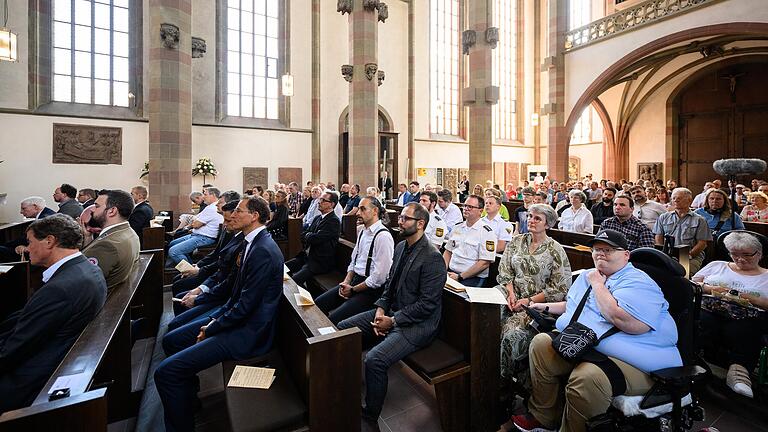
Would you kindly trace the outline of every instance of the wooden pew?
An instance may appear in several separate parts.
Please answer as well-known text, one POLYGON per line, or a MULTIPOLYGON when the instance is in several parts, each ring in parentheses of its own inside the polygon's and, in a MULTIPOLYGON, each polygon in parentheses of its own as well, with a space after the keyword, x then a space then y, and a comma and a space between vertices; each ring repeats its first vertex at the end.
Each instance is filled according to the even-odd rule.
POLYGON ((357 239, 357 229, 358 215, 346 215, 342 216, 341 223, 341 238, 345 239, 354 243, 357 239))
POLYGON ((768 236, 768 223, 752 222, 744 222, 746 230, 752 231, 763 235, 768 236))
POLYGON ((162 249, 165 247, 165 233, 166 228, 163 226, 157 226, 153 227, 148 227, 143 229, 142 236, 141 250, 162 249))
MULTIPOLYGON (((445 289, 443 293, 443 306, 440 335, 435 343, 405 359, 404 363, 435 388, 442 426, 445 431, 486 430, 497 430, 496 415, 498 407, 498 378, 500 374, 500 336, 501 326, 499 305, 469 303, 467 296, 445 289)), ((337 247, 335 267, 338 272, 311 278, 307 286, 323 291, 332 288, 343 278, 350 260, 354 243, 341 238, 337 247)))
POLYGON ((568 245, 573 246, 577 244, 586 246, 594 238, 594 234, 579 233, 550 228, 551 229, 547 229, 547 235, 562 245, 568 245))
POLYGON ((299 292, 296 284, 290 279, 284 282, 283 293, 280 303, 274 350, 266 356, 248 361, 233 361, 223 363, 224 383, 228 382, 236 364, 268 365, 276 368, 276 379, 269 391, 226 387, 225 392, 232 431, 282 430, 286 427, 306 426, 313 431, 360 431, 360 405, 362 343, 360 330, 355 328, 338 331, 317 306, 303 307, 296 305, 294 294, 299 292), (319 328, 329 328, 336 331, 324 335, 320 333, 319 328))
POLYGON ((287 261, 297 255, 303 248, 301 241, 301 236, 303 223, 303 219, 290 217, 288 220, 287 225, 287 239, 283 240, 278 240, 277 243, 283 254, 284 260, 287 261))
POLYGON ((345 278, 348 266, 351 260, 351 253, 355 246, 354 243, 340 237, 336 247, 334 262, 328 264, 332 266, 327 273, 313 276, 306 283, 307 287, 313 295, 318 295, 334 287, 345 278))
POLYGON ((510 200, 506 202, 501 203, 507 208, 510 216, 510 221, 514 221, 513 216, 518 208, 524 205, 523 201, 521 200, 510 200))
POLYGON ((0 302, 0 321, 2 321, 10 314, 15 311, 22 309, 26 302, 33 292, 30 282, 31 277, 30 272, 30 264, 28 261, 5 263, 2 265, 13 267, 8 271, 0 275, 0 287, 2 287, 2 302, 0 302))
POLYGON ((141 252, 140 259, 129 278, 109 296, 103 308, 82 333, 38 395, 32 406, 4 413, 0 417, 0 430, 106 431, 107 423, 135 416, 138 410, 144 380, 133 380, 131 366, 131 319, 146 318, 150 320, 152 332, 156 333, 162 307, 162 251, 141 252), (70 385, 70 397, 52 402, 48 400, 48 393, 58 377, 76 374, 81 376, 70 385))
POLYGON ((0 243, 6 243, 26 236, 26 230, 28 227, 34 220, 24 220, 24 221, 4 223, 0 223, 0 243))

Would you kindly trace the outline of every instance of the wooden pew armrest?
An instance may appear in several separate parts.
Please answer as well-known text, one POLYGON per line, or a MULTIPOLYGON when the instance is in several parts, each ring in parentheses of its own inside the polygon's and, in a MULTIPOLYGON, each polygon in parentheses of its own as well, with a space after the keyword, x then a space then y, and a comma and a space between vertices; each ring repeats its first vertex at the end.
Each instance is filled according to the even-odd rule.
POLYGON ((107 412, 106 387, 62 399, 6 412, 0 415, 0 429, 12 431, 33 430, 39 430, 46 424, 50 425, 55 424, 68 425, 63 429, 56 430, 81 430, 85 431, 98 430, 106 430, 107 420, 107 412), (104 424, 104 429, 85 427, 91 425, 104 424))

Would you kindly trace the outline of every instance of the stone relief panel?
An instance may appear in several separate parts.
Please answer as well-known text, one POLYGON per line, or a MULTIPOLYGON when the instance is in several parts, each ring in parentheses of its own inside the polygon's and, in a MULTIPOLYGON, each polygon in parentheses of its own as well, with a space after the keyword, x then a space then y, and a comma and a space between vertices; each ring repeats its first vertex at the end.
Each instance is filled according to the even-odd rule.
POLYGON ((455 195, 457 191, 457 185, 459 180, 458 175, 458 169, 454 168, 443 168, 443 181, 442 186, 447 189, 451 190, 455 195))
POLYGON ((287 184, 291 182, 295 182, 301 186, 303 186, 302 172, 302 168, 282 167, 278 167, 278 182, 282 183, 287 184))
POLYGON ((264 190, 268 189, 268 168, 260 167, 243 167, 243 191, 254 188, 256 186, 261 186, 264 190))
POLYGON ((122 164, 122 128, 86 126, 69 124, 53 124, 53 140, 52 163, 75 164, 122 164))
POLYGON ((637 179, 644 181, 647 180, 654 182, 662 176, 663 170, 663 162, 648 162, 642 163, 642 162, 637 164, 637 170, 638 174, 637 179))
MULTIPOLYGON (((508 162, 505 165, 506 179, 506 183, 512 183, 516 188, 519 184, 520 180, 520 163, 508 162)), ((501 185, 503 190, 506 190, 506 185, 501 185)))
POLYGON ((569 157, 569 166, 568 171, 569 181, 577 181, 581 178, 580 173, 580 168, 581 162, 580 158, 576 157, 569 157))

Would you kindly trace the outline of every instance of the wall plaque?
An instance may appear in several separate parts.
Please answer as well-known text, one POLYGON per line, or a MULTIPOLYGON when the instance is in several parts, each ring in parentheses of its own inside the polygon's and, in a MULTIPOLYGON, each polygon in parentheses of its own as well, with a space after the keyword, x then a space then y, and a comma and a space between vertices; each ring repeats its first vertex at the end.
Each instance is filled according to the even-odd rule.
POLYGON ((122 128, 88 126, 69 124, 61 124, 53 123, 53 147, 52 162, 67 164, 122 164, 122 128))
POLYGON ((302 168, 280 167, 278 169, 278 180, 280 183, 287 184, 291 182, 295 182, 301 187, 303 187, 302 168))
POLYGON ((264 190, 268 190, 268 168, 260 167, 243 167, 243 191, 245 191, 253 188, 256 186, 261 186, 264 190))
POLYGON ((647 162, 645 163, 638 163, 638 175, 637 179, 644 181, 648 180, 654 182, 662 176, 663 170, 663 162, 647 162))

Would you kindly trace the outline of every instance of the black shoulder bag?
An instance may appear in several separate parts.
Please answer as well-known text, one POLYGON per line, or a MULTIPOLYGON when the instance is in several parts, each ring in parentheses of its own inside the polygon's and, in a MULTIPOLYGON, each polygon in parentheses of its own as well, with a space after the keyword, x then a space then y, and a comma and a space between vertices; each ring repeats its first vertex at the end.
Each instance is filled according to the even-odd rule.
POLYGON ((578 322, 577 320, 583 309, 593 287, 589 286, 580 302, 569 323, 562 331, 553 336, 552 345, 556 352, 565 359, 572 362, 579 362, 589 353, 604 339, 621 331, 614 326, 598 338, 594 330, 578 322))

